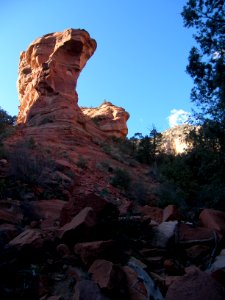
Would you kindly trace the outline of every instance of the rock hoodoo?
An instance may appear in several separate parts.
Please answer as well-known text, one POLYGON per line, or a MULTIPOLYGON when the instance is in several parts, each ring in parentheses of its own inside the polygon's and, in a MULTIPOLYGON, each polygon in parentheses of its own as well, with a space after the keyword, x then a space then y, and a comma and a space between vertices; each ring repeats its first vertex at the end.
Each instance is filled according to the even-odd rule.
POLYGON ((45 35, 37 39, 31 43, 27 50, 22 52, 20 57, 18 85, 19 97, 20 101, 19 114, 17 120, 18 124, 25 123, 30 126, 39 126, 51 123, 57 124, 60 126, 67 124, 75 125, 75 127, 81 127, 86 130, 89 134, 98 136, 103 134, 120 137, 125 137, 128 133, 126 122, 130 115, 122 108, 117 107, 108 102, 101 105, 98 109, 94 110, 85 109, 81 110, 78 105, 78 96, 75 89, 79 75, 88 60, 93 54, 97 46, 96 41, 84 30, 68 29, 62 32, 58 32, 45 35))
POLYGON ((53 121, 57 118, 57 122, 61 121, 76 122, 78 113, 78 108, 77 103, 78 97, 75 91, 78 76, 88 60, 92 55, 96 48, 96 43, 85 30, 79 30, 69 29, 64 31, 45 35, 37 39, 28 47, 27 51, 22 52, 20 58, 18 85, 20 104, 20 108, 17 123, 27 123, 33 125, 40 125, 47 117, 53 121))

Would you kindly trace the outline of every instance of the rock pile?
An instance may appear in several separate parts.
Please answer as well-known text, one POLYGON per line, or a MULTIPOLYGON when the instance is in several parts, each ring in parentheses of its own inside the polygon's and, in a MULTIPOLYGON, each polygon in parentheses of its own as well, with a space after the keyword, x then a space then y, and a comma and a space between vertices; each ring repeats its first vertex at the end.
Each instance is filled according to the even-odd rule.
MULTIPOLYGON (((176 207, 170 206, 161 211, 161 221, 158 215, 154 217, 155 207, 145 207, 145 213, 134 212, 130 215, 120 216, 115 205, 113 213, 109 211, 103 215, 99 214, 99 208, 85 207, 71 219, 62 225, 60 220, 65 202, 56 199, 45 201, 35 201, 31 203, 33 210, 28 223, 25 217, 21 203, 1 202, 0 227, 0 293, 1 299, 66 299, 127 299, 136 300, 153 299, 157 300, 170 299, 225 299, 225 259, 223 247, 225 219, 225 213, 215 211, 207 209, 201 212, 198 224, 185 223, 176 207), (205 223, 204 215, 210 215, 210 222, 205 223)), ((104 207, 108 204, 102 201, 104 207)), ((102 211, 106 208, 101 207, 102 211)))

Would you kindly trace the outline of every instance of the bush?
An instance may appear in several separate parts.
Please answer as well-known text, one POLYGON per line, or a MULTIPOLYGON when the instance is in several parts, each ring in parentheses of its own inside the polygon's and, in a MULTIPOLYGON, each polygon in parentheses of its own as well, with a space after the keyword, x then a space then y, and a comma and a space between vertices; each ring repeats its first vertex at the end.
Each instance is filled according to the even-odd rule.
POLYGON ((125 170, 123 169, 116 169, 114 172, 114 176, 111 180, 111 184, 116 187, 126 190, 128 190, 130 188, 131 180, 130 174, 125 170))
POLYGON ((41 154, 35 155, 31 150, 30 146, 29 141, 23 141, 15 145, 15 150, 9 153, 9 157, 8 157, 10 164, 9 175, 15 179, 15 180, 19 180, 26 183, 32 184, 36 184, 41 185, 46 179, 46 173, 47 169, 53 171, 53 162, 48 158, 41 154))

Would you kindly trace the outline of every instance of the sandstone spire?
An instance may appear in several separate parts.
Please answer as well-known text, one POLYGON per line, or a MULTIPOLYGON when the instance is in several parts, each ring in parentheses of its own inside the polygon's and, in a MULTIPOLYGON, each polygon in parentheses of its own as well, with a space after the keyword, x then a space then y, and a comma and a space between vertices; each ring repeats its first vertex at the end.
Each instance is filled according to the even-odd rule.
POLYGON ((57 121, 70 122, 74 123, 77 121, 79 110, 77 103, 78 98, 75 89, 78 77, 80 73, 87 61, 92 55, 96 48, 96 44, 95 40, 91 39, 88 33, 84 30, 68 29, 62 32, 51 33, 37 39, 28 47, 27 51, 22 52, 20 57, 18 85, 20 104, 19 113, 17 123, 25 123, 38 126, 48 118, 51 122, 57 121))

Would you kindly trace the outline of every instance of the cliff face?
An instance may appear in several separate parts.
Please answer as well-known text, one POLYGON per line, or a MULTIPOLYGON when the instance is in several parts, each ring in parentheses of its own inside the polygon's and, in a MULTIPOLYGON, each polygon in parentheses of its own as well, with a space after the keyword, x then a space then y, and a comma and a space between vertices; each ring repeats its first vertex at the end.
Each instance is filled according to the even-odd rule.
POLYGON ((169 153, 177 155, 183 153, 192 147, 192 143, 187 140, 187 135, 189 132, 195 128, 191 125, 186 124, 182 125, 179 125, 174 127, 167 130, 162 133, 162 137, 161 150, 169 154, 169 153))
MULTIPOLYGON (((91 122, 93 113, 90 114, 90 110, 81 110, 78 105, 78 96, 75 89, 79 75, 88 60, 93 54, 97 46, 96 41, 90 37, 88 33, 84 30, 79 30, 69 29, 62 32, 58 32, 45 35, 31 43, 27 50, 21 53, 19 68, 19 76, 17 84, 19 93, 20 104, 17 124, 25 124, 29 126, 39 127, 48 124, 48 127, 64 126, 69 124, 80 130, 84 130, 86 134, 94 136, 108 136, 125 137, 128 131, 126 124, 129 114, 123 109, 115 106, 110 103, 102 104, 100 113, 105 119, 98 124, 91 122)), ((96 115, 99 116, 99 109, 96 115)))

